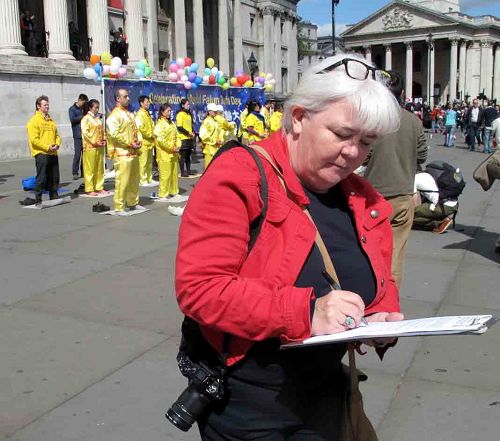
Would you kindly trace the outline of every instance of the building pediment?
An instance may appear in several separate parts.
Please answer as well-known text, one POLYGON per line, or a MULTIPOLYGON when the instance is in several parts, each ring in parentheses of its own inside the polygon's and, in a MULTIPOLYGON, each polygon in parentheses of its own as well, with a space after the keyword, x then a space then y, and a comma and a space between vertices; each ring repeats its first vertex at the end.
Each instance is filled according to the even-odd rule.
POLYGON ((430 28, 438 26, 457 24, 457 21, 442 14, 401 1, 394 1, 357 24, 351 27, 342 34, 343 38, 353 37, 355 36, 374 33, 378 34, 390 32, 430 28))

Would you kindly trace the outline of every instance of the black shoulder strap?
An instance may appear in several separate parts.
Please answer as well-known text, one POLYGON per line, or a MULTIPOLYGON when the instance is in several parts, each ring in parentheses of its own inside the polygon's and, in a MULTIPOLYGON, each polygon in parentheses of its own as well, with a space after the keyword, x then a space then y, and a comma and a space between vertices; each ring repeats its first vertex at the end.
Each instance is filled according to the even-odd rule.
POLYGON ((250 252, 256 241, 260 232, 268 210, 268 185, 267 180, 262 162, 255 150, 252 148, 235 140, 231 140, 222 146, 217 152, 212 159, 209 166, 205 171, 207 170, 214 161, 224 153, 234 148, 242 148, 250 154, 256 163, 260 176, 260 195, 263 205, 260 215, 251 222, 250 227, 250 239, 248 247, 248 252, 250 252))

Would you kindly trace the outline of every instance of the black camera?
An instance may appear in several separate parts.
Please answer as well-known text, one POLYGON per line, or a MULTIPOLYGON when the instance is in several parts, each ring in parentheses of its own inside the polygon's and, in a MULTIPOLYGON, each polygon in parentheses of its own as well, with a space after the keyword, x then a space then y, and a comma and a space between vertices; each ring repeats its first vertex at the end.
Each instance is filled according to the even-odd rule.
POLYGON ((213 368, 202 362, 194 362, 185 354, 180 353, 178 357, 179 367, 183 375, 189 379, 189 385, 167 411, 166 418, 179 429, 185 432, 189 430, 196 421, 204 412, 209 404, 222 398, 224 394, 224 369, 220 368, 213 368))

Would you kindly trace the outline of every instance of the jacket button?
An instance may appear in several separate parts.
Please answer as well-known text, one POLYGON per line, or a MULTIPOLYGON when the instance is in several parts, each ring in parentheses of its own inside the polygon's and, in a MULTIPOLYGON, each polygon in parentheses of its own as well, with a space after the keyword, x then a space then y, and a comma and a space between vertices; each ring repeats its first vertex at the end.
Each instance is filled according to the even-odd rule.
POLYGON ((368 242, 367 241, 366 236, 364 235, 361 236, 361 241, 364 243, 368 242))
POLYGON ((379 214, 378 210, 373 210, 370 212, 370 216, 374 219, 378 218, 379 214))
POLYGON ((385 280, 383 277, 381 280, 381 286, 383 287, 385 284, 385 280))

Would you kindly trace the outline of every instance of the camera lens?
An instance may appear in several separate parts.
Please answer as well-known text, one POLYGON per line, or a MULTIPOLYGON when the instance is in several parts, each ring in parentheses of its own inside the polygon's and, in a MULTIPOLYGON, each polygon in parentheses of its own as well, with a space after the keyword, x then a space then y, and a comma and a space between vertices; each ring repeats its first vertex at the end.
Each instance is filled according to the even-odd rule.
POLYGON ((167 412, 165 416, 170 422, 183 431, 188 431, 194 423, 203 413, 211 400, 208 396, 199 392, 196 388, 195 384, 191 383, 182 393, 176 401, 167 412))

